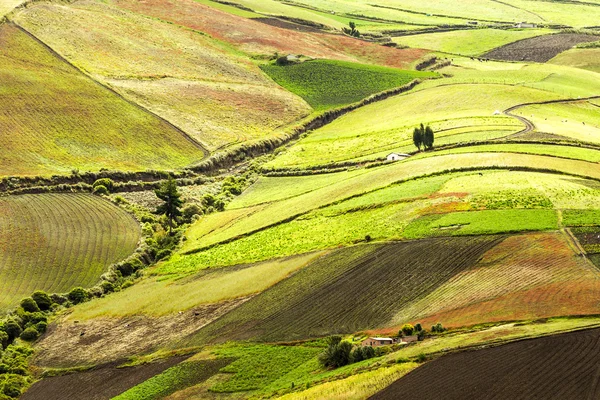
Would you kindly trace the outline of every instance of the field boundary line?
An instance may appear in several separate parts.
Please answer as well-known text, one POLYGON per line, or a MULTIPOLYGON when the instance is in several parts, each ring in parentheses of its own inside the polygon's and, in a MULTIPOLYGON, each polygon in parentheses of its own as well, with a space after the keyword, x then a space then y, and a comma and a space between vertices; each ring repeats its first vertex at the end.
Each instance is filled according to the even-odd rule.
POLYGON ((203 144, 169 121, 138 103, 125 97, 109 85, 97 80, 84 70, 79 68, 39 38, 19 24, 9 19, 8 23, 14 26, 42 46, 57 58, 68 65, 76 71, 101 87, 115 95, 124 101, 128 103, 163 122, 180 134, 188 141, 197 148, 203 152, 203 157, 206 158, 210 156, 210 152, 203 144))

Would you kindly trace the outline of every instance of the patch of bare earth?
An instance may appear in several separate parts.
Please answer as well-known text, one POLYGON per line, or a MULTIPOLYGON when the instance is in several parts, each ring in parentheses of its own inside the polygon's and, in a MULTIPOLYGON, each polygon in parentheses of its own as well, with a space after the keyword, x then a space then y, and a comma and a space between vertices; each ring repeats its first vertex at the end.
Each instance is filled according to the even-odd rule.
POLYGON ((213 304, 201 306, 178 314, 154 318, 140 315, 122 318, 100 318, 88 321, 73 321, 67 316, 50 326, 47 333, 38 344, 34 364, 40 367, 61 368, 102 364, 125 359, 130 356, 149 352, 190 335, 251 298, 246 297, 213 304))
POLYGON ((517 41, 495 49, 483 55, 483 57, 497 60, 516 61, 521 61, 546 62, 565 51, 580 43, 598 41, 600 37, 596 36, 581 34, 551 34, 517 41))
POLYGON ((119 363, 115 362, 96 367, 88 371, 47 378, 35 383, 26 393, 21 396, 21 400, 102 400, 114 397, 177 364, 184 360, 187 356, 179 356, 133 367, 118 368, 119 363))

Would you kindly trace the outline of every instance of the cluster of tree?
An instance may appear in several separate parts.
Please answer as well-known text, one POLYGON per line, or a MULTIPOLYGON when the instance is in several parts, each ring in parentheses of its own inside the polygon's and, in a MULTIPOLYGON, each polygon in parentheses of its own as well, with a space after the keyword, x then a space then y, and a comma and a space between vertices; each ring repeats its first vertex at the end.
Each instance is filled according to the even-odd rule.
POLYGON ((352 21, 349 22, 349 27, 345 27, 342 29, 344 33, 357 38, 361 36, 360 32, 356 29, 356 24, 352 21))
POLYGON ((370 346, 353 348, 353 345, 347 341, 342 341, 341 336, 332 336, 327 339, 327 347, 319 356, 319 361, 322 366, 326 368, 338 368, 353 363, 369 359, 378 355, 376 350, 370 346))
POLYGON ((422 146, 424 150, 429 150, 433 149, 434 141, 434 132, 430 126, 425 126, 421 123, 420 126, 414 129, 413 134, 413 142, 420 152, 421 151, 422 146))

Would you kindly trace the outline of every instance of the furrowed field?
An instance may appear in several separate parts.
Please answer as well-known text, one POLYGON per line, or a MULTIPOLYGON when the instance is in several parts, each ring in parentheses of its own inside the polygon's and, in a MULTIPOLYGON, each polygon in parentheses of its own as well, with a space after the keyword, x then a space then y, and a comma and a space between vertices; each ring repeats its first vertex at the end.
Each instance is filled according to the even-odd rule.
POLYGON ((75 169, 97 171, 103 168, 128 170, 167 169, 186 166, 204 157, 202 151, 187 139, 184 134, 160 119, 123 100, 115 94, 97 84, 57 57, 41 44, 13 25, 0 24, 0 81, 2 85, 0 100, 0 148, 0 176, 67 174, 75 169))
POLYGON ((320 111, 356 102, 375 93, 402 86, 417 78, 432 77, 436 74, 424 72, 395 70, 391 68, 378 67, 338 61, 314 60, 286 66, 266 65, 261 68, 279 84, 306 100, 315 110, 320 111))
POLYGON ((65 292, 76 286, 93 286, 108 266, 129 256, 136 248, 140 235, 138 224, 129 214, 108 202, 95 196, 74 194, 41 194, 4 197, 0 199, 0 309, 7 309, 37 289, 52 292, 65 292))

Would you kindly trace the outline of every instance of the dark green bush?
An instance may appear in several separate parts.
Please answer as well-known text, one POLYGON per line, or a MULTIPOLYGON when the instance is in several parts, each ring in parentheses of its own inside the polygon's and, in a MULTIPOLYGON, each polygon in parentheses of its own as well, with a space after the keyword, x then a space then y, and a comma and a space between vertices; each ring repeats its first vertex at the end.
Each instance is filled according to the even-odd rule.
POLYGON ((32 298, 28 297, 21 300, 20 304, 23 309, 28 312, 38 312, 41 310, 40 309, 37 304, 32 298))
POLYGON ((47 322, 45 321, 40 321, 35 325, 35 329, 41 334, 45 333, 47 329, 47 322))
POLYGON ((168 249, 162 249, 156 253, 156 260, 160 260, 165 259, 171 256, 173 252, 172 250, 168 249))
POLYGON ((105 281, 104 280, 101 284, 101 287, 104 293, 109 293, 114 292, 114 286, 111 282, 105 281))
POLYGON ((4 349, 8 346, 9 340, 9 335, 5 332, 1 330, 0 331, 0 350, 4 349))
POLYGON ((74 304, 78 304, 88 300, 89 296, 88 292, 83 288, 81 287, 76 287, 70 291, 67 297, 74 304))
POLYGON ((109 194, 109 190, 104 186, 102 185, 98 185, 93 188, 93 193, 99 195, 107 195, 109 194))
POLYGON ((22 340, 29 341, 35 341, 39 336, 39 334, 37 330, 33 327, 28 327, 21 333, 20 337, 22 340))
POLYGON ((97 187, 102 186, 109 191, 113 191, 114 187, 114 182, 109 178, 100 178, 95 181, 92 185, 93 186, 95 192, 97 187))
POLYGON ((319 361, 321 365, 327 368, 337 368, 349 364, 351 361, 352 344, 346 341, 342 341, 340 336, 332 336, 327 339, 327 343, 328 345, 324 352, 319 355, 319 361))
POLYGON ((185 206, 182 210, 182 218, 184 223, 190 223, 192 222, 194 217, 198 215, 202 215, 202 210, 198 205, 194 204, 190 204, 185 206))
POLYGON ((36 291, 32 294, 32 298, 37 304, 40 310, 41 310, 45 311, 50 309, 52 305, 52 301, 50 297, 47 293, 37 290, 39 291, 36 291))
POLYGON ((22 328, 21 328, 20 324, 13 320, 9 320, 4 323, 2 330, 8 334, 9 338, 9 342, 11 342, 18 337, 19 337, 22 332, 22 328))

